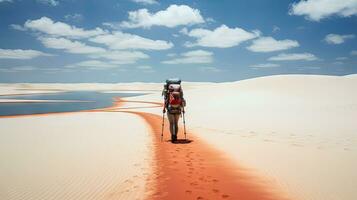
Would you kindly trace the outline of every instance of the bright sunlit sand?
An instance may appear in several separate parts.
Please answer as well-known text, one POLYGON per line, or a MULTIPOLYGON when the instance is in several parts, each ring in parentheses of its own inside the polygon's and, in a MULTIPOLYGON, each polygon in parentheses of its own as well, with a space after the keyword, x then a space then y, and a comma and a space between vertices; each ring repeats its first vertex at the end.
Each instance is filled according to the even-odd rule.
MULTIPOLYGON (((169 137, 166 128, 164 142, 160 142, 161 120, 161 93, 154 90, 160 90, 162 84, 151 84, 151 94, 122 98, 116 106, 94 112, 69 113, 9 118, 5 117, 0 119, 1 129, 0 159, 6 161, 0 171, 1 199, 117 199, 143 199, 147 198, 170 199, 172 194, 189 199, 200 197, 238 197, 230 187, 251 188, 245 191, 248 199, 313 199, 324 200, 357 198, 354 187, 357 183, 357 179, 355 175, 357 150, 357 126, 354 121, 357 117, 357 76, 336 77, 328 76, 285 75, 259 78, 229 83, 208 83, 198 84, 184 83, 185 97, 189 100, 186 115, 189 143, 180 145, 166 142, 169 137), (221 175, 213 170, 220 165, 221 175), (213 186, 214 180, 220 181, 213 186), (171 183, 177 186, 171 189, 171 183), (192 160, 185 160, 185 155, 192 160), (183 182, 178 181, 185 177, 183 182)), ((10 85, 4 87, 21 89, 18 85, 10 85)), ((41 84, 42 89, 57 87, 41 84)), ((180 129, 179 138, 185 137, 180 129)), ((134 87, 140 90, 140 83, 134 87)), ((106 87, 108 91, 114 88, 106 87)))
POLYGON ((357 200, 357 0, 205 0, 104 0, 0 0, 0 200, 357 200))

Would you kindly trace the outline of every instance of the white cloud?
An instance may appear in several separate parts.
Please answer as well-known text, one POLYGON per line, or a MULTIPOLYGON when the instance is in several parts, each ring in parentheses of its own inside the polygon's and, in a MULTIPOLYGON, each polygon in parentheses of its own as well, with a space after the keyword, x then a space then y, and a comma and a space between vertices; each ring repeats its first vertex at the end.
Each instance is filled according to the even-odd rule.
POLYGON ((37 0, 37 2, 45 4, 52 6, 56 6, 59 5, 59 1, 55 0, 37 0))
POLYGON ((96 58, 94 59, 101 58, 111 60, 112 63, 117 64, 131 64, 136 62, 141 59, 145 59, 149 58, 149 56, 139 51, 108 51, 108 52, 97 54, 93 54, 89 56, 92 58, 96 58))
POLYGON ((263 63, 265 64, 259 64, 249 66, 252 68, 273 68, 281 66, 279 64, 271 63, 263 63))
POLYGON ((139 66, 135 67, 139 70, 140 70, 145 73, 152 73, 156 71, 152 68, 153 67, 146 65, 142 65, 144 66, 139 66))
POLYGON ((75 27, 62 22, 55 22, 51 19, 47 17, 41 17, 40 19, 34 20, 27 20, 25 23, 24 27, 35 31, 40 31, 40 32, 55 36, 61 36, 77 38, 85 38, 100 35, 106 33, 102 29, 98 28, 91 30, 83 30, 85 29, 75 27))
POLYGON ((293 3, 288 14, 293 15, 305 16, 309 20, 315 21, 319 21, 322 19, 335 15, 343 17, 347 17, 357 15, 357 0, 302 0, 297 3, 293 3))
POLYGON ((336 60, 343 61, 343 60, 347 60, 349 58, 345 57, 337 57, 336 60))
POLYGON ((271 57, 267 60, 274 61, 294 61, 298 60, 313 61, 319 59, 316 56, 310 53, 297 53, 287 54, 283 53, 276 56, 272 57, 271 57))
POLYGON ((222 72, 222 70, 216 67, 200 67, 199 70, 205 72, 222 72))
POLYGON ((25 31, 28 30, 24 27, 20 25, 16 24, 11 24, 10 27, 15 30, 21 31, 25 31))
POLYGON ((39 69, 38 68, 31 66, 16 66, 18 67, 13 67, 10 69, 17 71, 31 71, 39 69))
POLYGON ((56 38, 40 37, 39 39, 46 47, 56 49, 62 49, 69 53, 78 54, 86 54, 90 57, 94 59, 98 59, 98 58, 110 60, 112 64, 129 64, 134 63, 140 59, 144 59, 149 58, 149 56, 139 51, 109 51, 102 48, 98 47, 89 46, 84 43, 77 41, 73 41, 63 38, 56 38))
POLYGON ((281 30, 280 29, 278 26, 274 25, 273 28, 272 32, 275 33, 281 30))
POLYGON ((340 61, 337 61, 332 63, 335 65, 343 65, 344 63, 340 61))
POLYGON ((225 25, 221 25, 221 26, 217 28, 212 31, 207 29, 197 28, 199 29, 194 29, 188 32, 187 29, 182 29, 180 32, 187 35, 198 39, 195 43, 188 43, 184 44, 188 47, 197 46, 211 47, 226 48, 236 46, 245 41, 253 39, 260 35, 259 31, 248 32, 243 29, 239 28, 230 28, 225 25))
POLYGON ((31 50, 13 49, 0 49, 0 59, 30 59, 35 58, 41 56, 51 56, 51 54, 49 54, 39 51, 35 50, 31 50))
POLYGON ((76 41, 72 41, 68 39, 62 38, 45 37, 41 37, 38 39, 42 42, 45 47, 55 49, 62 49, 69 53, 80 54, 87 54, 102 53, 106 52, 106 50, 102 48, 98 47, 89 46, 81 42, 76 41))
POLYGON ((352 34, 346 35, 330 34, 329 34, 327 35, 326 36, 324 40, 329 44, 341 44, 345 42, 345 40, 350 39, 352 39, 356 36, 352 34))
POLYGON ((174 4, 169 6, 166 10, 162 10, 155 13, 151 13, 146 9, 140 9, 136 11, 129 11, 129 21, 125 21, 121 23, 121 26, 127 28, 139 28, 137 27, 149 28, 152 26, 163 26, 171 28, 181 25, 191 25, 195 24, 204 23, 205 21, 201 15, 199 9, 194 9, 186 5, 176 5, 174 4))
POLYGON ((114 49, 137 49, 158 50, 163 50, 168 49, 173 47, 173 43, 161 40, 153 40, 136 35, 125 33, 119 32, 115 32, 115 33, 96 36, 95 38, 91 38, 90 41, 98 43, 107 45, 109 48, 114 49))
POLYGON ((181 34, 188 35, 189 32, 187 28, 185 27, 183 28, 179 31, 181 34))
POLYGON ((169 57, 173 57, 177 55, 176 53, 170 53, 166 55, 169 57))
POLYGON ((13 2, 13 0, 0 0, 0 3, 5 2, 13 2))
POLYGON ((67 68, 75 68, 82 67, 90 69, 105 69, 119 67, 117 66, 119 65, 108 62, 106 62, 98 60, 86 60, 88 61, 84 61, 80 62, 65 66, 67 68))
POLYGON ((111 61, 111 64, 128 64, 135 63, 137 60, 149 58, 149 56, 139 51, 112 51, 99 47, 89 46, 84 43, 77 41, 72 41, 68 39, 62 38, 58 38, 40 37, 39 39, 47 48, 60 49, 64 50, 68 53, 79 54, 85 54, 94 59, 106 59, 111 61))
POLYGON ((29 66, 14 66, 12 67, 5 68, 1 67, 0 70, 0 72, 17 73, 15 72, 26 72, 35 70, 39 70, 38 69, 37 67, 29 66))
POLYGON ((262 37, 253 41, 252 45, 246 48, 249 50, 255 52, 268 52, 279 51, 288 49, 296 47, 300 46, 299 45, 299 43, 297 41, 293 40, 287 40, 289 39, 283 40, 275 40, 274 38, 270 37, 262 37))
POLYGON ((155 0, 132 0, 133 2, 146 5, 158 4, 159 3, 155 0))
POLYGON ((354 50, 350 52, 351 55, 356 56, 357 56, 357 50, 354 50))
POLYGON ((152 67, 147 65, 142 65, 144 66, 138 66, 137 69, 149 70, 153 68, 152 67))
POLYGON ((82 17, 84 16, 78 13, 73 13, 75 14, 68 14, 63 17, 68 21, 72 21, 77 22, 82 21, 84 17, 82 17))
POLYGON ((163 61, 162 63, 167 64, 177 64, 204 63, 212 63, 213 61, 213 57, 212 59, 213 54, 212 52, 201 50, 194 50, 196 51, 191 51, 184 53, 181 54, 181 57, 170 60, 163 61))

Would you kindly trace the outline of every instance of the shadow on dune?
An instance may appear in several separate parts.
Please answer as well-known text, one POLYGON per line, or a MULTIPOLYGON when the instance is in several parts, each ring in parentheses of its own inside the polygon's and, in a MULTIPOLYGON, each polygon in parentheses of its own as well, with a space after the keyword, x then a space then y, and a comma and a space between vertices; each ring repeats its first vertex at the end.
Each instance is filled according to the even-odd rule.
MULTIPOLYGON (((185 139, 178 139, 174 142, 172 143, 175 144, 188 144, 192 142, 193 142, 193 140, 185 139)), ((171 140, 167 140, 167 142, 171 142, 171 140)))

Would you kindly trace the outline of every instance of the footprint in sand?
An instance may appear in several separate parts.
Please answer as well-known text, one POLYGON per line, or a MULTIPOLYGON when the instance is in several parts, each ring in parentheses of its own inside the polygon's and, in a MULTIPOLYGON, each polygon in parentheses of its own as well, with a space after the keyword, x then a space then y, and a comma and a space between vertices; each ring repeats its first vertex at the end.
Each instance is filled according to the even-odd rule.
POLYGON ((195 199, 199 200, 203 200, 204 198, 200 196, 195 199))
POLYGON ((185 193, 188 194, 192 194, 192 191, 190 190, 186 190, 185 193))
POLYGON ((211 190, 215 193, 219 193, 219 190, 217 189, 213 189, 211 190))
POLYGON ((195 186, 199 184, 197 182, 193 182, 189 184, 193 186, 195 186))
POLYGON ((222 197, 223 198, 225 199, 229 197, 229 195, 223 194, 222 197))

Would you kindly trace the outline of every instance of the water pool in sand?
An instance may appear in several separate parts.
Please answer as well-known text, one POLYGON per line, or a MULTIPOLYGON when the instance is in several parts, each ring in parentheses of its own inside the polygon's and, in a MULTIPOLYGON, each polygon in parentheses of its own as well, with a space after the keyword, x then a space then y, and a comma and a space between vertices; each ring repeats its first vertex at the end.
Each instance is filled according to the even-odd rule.
POLYGON ((105 93, 93 91, 73 91, 69 92, 64 92, 45 94, 20 95, 12 96, 0 96, 0 100, 3 99, 13 99, 17 101, 20 100, 26 100, 25 102, 21 101, 17 102, 0 102, 0 116, 16 115, 35 114, 49 113, 60 112, 69 112, 87 110, 107 107, 113 104, 114 97, 126 97, 142 95, 141 93, 105 93), (36 102, 37 101, 30 102, 32 100, 43 100, 36 102))

